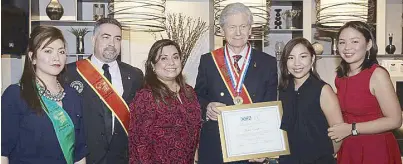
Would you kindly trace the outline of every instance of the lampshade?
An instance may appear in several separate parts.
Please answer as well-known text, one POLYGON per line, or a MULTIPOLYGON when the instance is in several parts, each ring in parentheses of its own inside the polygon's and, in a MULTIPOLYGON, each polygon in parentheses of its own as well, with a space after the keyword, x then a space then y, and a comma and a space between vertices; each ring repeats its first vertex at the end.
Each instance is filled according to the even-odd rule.
POLYGON ((151 32, 157 32, 165 30, 165 4, 166 0, 112 0, 112 2, 109 2, 109 6, 110 14, 122 24, 124 30, 136 31, 151 32))
POLYGON ((316 24, 318 28, 325 29, 330 29, 334 28, 335 29, 342 26, 347 22, 352 21, 357 21, 368 22, 369 11, 369 7, 368 0, 317 0, 317 14, 317 20, 316 24))
POLYGON ((215 24, 215 34, 219 36, 223 36, 223 32, 220 26, 219 21, 222 10, 229 4, 238 2, 242 3, 250 9, 253 15, 253 19, 254 21, 252 25, 252 37, 260 37, 264 36, 268 34, 269 18, 269 4, 268 6, 269 1, 263 0, 214 0, 215 24))

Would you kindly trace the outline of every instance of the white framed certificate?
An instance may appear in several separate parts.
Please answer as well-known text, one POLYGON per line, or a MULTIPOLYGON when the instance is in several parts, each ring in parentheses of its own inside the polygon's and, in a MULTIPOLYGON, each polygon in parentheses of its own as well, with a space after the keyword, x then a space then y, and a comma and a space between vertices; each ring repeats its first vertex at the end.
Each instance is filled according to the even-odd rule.
POLYGON ((283 113, 281 101, 274 101, 270 102, 247 104, 230 106, 218 107, 221 113, 218 117, 220 136, 224 162, 227 162, 277 156, 290 154, 287 133, 280 129, 282 115, 283 113))

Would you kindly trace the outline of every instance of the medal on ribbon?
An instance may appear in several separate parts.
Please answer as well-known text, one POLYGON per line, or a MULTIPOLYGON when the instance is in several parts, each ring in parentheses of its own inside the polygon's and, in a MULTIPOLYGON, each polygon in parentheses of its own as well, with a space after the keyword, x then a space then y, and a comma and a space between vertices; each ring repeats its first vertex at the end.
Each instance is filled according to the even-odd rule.
POLYGON ((233 63, 230 57, 228 50, 228 46, 226 44, 224 53, 226 66, 228 71, 228 74, 231 80, 232 86, 234 89, 236 93, 236 95, 233 100, 234 104, 237 105, 243 104, 243 99, 240 95, 242 87, 244 82, 245 76, 247 72, 250 61, 251 57, 250 59, 251 50, 250 46, 248 43, 248 48, 244 63, 243 62, 239 75, 235 70, 235 68, 233 63))

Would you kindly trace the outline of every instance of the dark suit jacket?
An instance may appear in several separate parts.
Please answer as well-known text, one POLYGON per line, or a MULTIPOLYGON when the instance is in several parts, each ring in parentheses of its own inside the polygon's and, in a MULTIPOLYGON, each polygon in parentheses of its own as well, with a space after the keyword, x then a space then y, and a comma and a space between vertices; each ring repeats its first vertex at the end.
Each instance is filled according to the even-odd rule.
MULTIPOLYGON (((249 93, 251 98, 254 103, 258 102, 275 101, 277 98, 277 86, 278 82, 277 63, 275 58, 265 53, 252 49, 251 54, 251 60, 248 68, 249 68, 245 78, 244 83, 249 93)), ((206 107, 211 102, 220 102, 229 105, 234 105, 233 101, 219 73, 213 60, 212 55, 209 53, 201 56, 195 88, 202 110, 202 119, 206 120, 206 107)), ((202 128, 199 149, 199 164, 219 164, 223 163, 219 134, 218 125, 216 121, 205 121, 202 128)))
MULTIPOLYGON (((76 69, 76 63, 67 64, 67 69, 63 74, 63 78, 66 84, 71 85, 80 81, 83 85, 82 91, 78 90, 83 99, 83 118, 85 126, 87 143, 89 152, 89 156, 87 158, 87 163, 108 164, 128 164, 128 139, 123 128, 117 119, 115 119, 114 126, 114 132, 110 141, 108 141, 105 132, 105 122, 103 117, 106 106, 99 97, 80 75, 78 73, 76 69)), ((122 97, 127 103, 131 102, 134 97, 137 90, 140 89, 143 83, 143 74, 141 70, 122 62, 118 61, 118 65, 121 72, 124 93, 122 97)), ((76 85, 72 87, 78 87, 76 85)))

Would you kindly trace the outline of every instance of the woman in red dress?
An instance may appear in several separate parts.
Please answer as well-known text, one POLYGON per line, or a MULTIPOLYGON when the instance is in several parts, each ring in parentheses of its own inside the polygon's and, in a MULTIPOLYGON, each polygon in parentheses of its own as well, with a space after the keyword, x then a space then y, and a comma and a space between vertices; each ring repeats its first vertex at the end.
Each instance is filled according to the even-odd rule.
POLYGON ((385 69, 379 66, 376 58, 377 52, 377 48, 376 41, 370 26, 362 22, 357 21, 353 21, 347 23, 341 27, 338 36, 338 50, 342 58, 341 63, 337 69, 337 76, 335 82, 338 93, 337 93, 345 123, 333 126, 329 130, 329 136, 337 141, 341 141, 344 138, 342 145, 337 155, 337 160, 339 164, 400 164, 402 163, 397 142, 391 131, 402 126, 402 114, 399 103, 388 73, 385 69))
POLYGON ((198 141, 199 141, 199 134, 201 126, 201 113, 199 104, 193 88, 185 83, 182 73, 182 67, 181 62, 182 56, 178 44, 170 40, 165 39, 155 42, 150 50, 148 58, 145 65, 145 87, 138 92, 130 106, 131 120, 129 130, 129 144, 130 164, 186 164, 193 163, 198 141))

